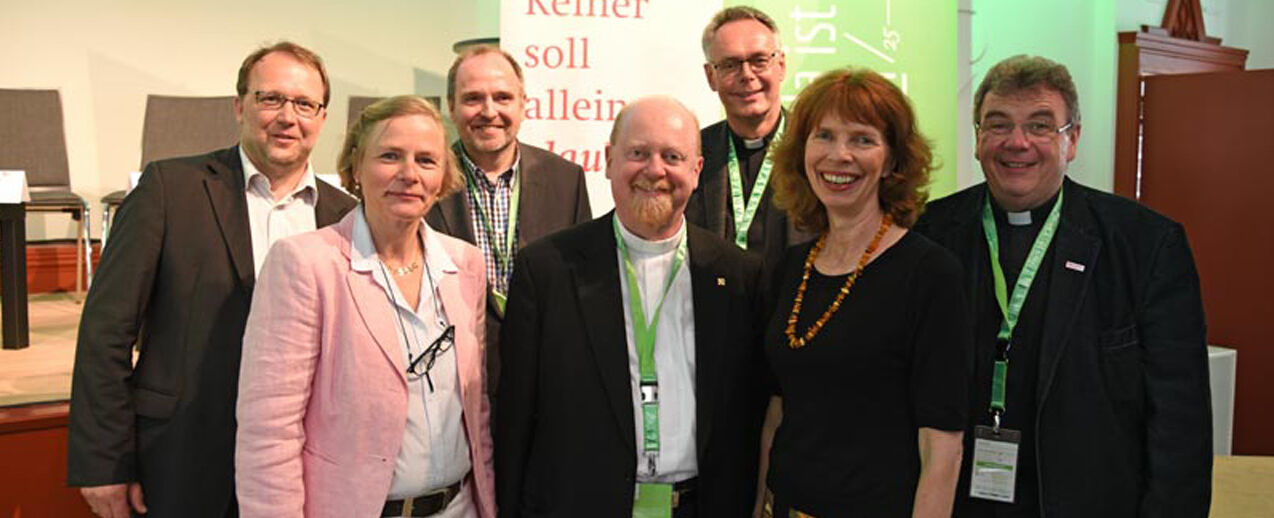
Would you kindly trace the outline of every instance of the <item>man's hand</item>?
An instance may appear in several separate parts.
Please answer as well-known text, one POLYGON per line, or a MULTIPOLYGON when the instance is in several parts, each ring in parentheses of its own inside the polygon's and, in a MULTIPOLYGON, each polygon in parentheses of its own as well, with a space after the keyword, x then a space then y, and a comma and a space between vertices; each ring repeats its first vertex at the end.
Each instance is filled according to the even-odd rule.
POLYGON ((139 483, 134 482, 101 486, 85 487, 81 488, 81 492, 85 500, 93 512, 101 518, 130 518, 129 506, 139 514, 145 514, 147 509, 144 503, 142 489, 139 483))

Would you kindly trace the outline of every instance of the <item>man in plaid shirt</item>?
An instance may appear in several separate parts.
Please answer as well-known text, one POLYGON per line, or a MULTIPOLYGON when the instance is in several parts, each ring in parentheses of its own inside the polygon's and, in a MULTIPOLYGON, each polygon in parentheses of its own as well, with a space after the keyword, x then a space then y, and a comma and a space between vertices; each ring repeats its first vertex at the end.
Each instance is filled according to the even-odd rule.
POLYGON ((452 146, 462 166, 467 188, 463 192, 439 202, 426 217, 432 228, 478 245, 484 253, 489 290, 486 320, 488 384, 493 406, 499 375, 499 361, 496 347, 513 260, 519 248, 543 236, 592 218, 582 167, 546 150, 518 142, 517 133, 525 116, 526 95, 521 68, 511 56, 494 46, 477 46, 460 53, 448 72, 448 105, 460 139, 452 146))

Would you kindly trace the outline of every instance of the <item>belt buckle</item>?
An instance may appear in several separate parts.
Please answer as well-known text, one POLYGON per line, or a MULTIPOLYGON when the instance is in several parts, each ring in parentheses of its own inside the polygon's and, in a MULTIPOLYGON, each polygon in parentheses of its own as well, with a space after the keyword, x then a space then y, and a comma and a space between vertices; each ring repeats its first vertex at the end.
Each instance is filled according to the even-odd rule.
POLYGON ((414 505, 415 497, 408 497, 403 500, 402 512, 401 516, 404 518, 409 518, 412 516, 412 512, 414 505))
POLYGON ((681 491, 677 490, 676 491, 675 487, 671 493, 671 509, 676 509, 679 507, 680 501, 679 503, 681 491))

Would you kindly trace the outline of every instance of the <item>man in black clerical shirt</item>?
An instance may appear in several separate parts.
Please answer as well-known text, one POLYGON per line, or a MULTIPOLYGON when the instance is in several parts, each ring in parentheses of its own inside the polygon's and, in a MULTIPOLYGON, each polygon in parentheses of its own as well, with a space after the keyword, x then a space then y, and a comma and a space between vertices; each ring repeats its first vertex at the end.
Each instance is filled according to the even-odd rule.
POLYGON ((930 204, 915 229, 951 249, 963 261, 968 277, 968 294, 976 319, 971 413, 954 516, 979 517, 1058 517, 1207 516, 1210 500, 1212 446, 1204 317, 1194 262, 1181 225, 1134 202, 1079 185, 1064 177, 1081 135, 1080 107, 1074 84, 1065 66, 1040 57, 1016 56, 991 68, 975 95, 976 154, 987 181, 930 204))
POLYGON ((717 12, 704 30, 701 43, 707 62, 703 67, 709 87, 718 94, 726 113, 726 119, 701 130, 704 165, 699 184, 686 209, 687 220, 771 261, 777 261, 787 246, 809 240, 814 236, 794 230, 783 212, 772 205, 768 182, 770 171, 767 149, 781 135, 784 111, 780 102, 780 88, 785 76, 786 64, 775 22, 764 12, 748 6, 732 6, 717 12))

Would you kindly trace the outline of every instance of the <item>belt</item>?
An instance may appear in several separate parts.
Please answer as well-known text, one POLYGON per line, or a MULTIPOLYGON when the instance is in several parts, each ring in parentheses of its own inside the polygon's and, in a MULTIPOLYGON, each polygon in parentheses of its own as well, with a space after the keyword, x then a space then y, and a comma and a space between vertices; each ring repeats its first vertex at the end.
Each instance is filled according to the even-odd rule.
POLYGON ((683 481, 674 483, 671 500, 671 508, 674 509, 678 508, 682 501, 693 497, 697 489, 697 476, 683 481))
POLYGON ((447 507, 461 491, 463 480, 462 480, 440 490, 423 495, 402 500, 387 500, 381 512, 380 517, 428 517, 439 513, 447 507))

